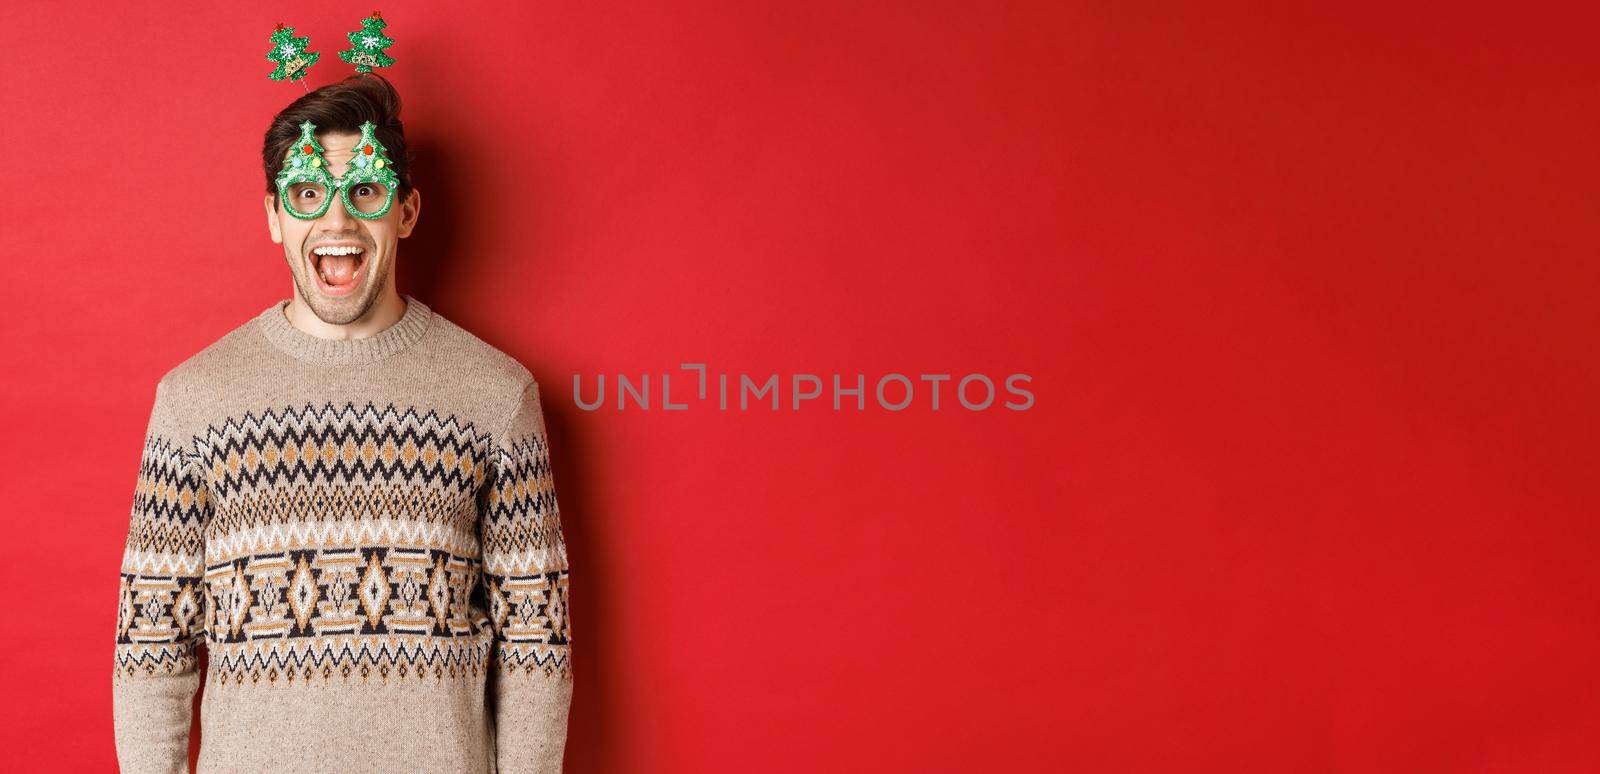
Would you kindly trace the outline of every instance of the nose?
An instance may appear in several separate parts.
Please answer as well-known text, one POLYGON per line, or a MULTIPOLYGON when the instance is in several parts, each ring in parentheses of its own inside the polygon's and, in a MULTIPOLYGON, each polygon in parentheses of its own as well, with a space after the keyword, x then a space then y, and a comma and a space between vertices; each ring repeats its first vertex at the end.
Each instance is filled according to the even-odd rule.
POLYGON ((327 210, 319 220, 319 227, 324 231, 333 234, 342 234, 355 230, 355 218, 350 214, 337 190, 332 190, 329 194, 332 200, 327 210))

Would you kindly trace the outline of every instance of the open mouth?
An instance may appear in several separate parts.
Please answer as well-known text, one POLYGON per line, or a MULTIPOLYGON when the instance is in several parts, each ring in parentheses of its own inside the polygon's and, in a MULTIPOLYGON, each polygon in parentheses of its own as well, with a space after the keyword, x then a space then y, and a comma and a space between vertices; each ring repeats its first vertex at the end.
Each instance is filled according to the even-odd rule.
POLYGON ((364 273, 367 255, 365 249, 356 244, 319 245, 311 250, 312 268, 321 292, 330 296, 342 296, 353 292, 359 285, 364 273))

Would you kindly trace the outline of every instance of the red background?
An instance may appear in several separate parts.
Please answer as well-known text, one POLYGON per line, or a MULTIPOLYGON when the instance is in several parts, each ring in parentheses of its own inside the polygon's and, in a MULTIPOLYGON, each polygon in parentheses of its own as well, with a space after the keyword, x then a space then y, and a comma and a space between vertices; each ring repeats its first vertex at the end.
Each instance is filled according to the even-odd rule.
MULTIPOLYGON (((574 567, 575 696, 567 767, 574 772, 1052 771, 1592 771, 1600 767, 1595 505, 1597 198, 1594 20, 1541 8, 1398 6, 1312 11, 1277 4, 679 3, 651 5, 384 2, 424 203, 419 233, 400 249, 402 288, 526 363, 546 388, 556 476, 574 567), (832 411, 825 399, 797 411, 579 411, 571 377, 672 372, 683 362, 706 362, 715 374, 1031 373, 1034 408, 832 411)), ((345 74, 334 54, 369 6, 162 4, 125 12, 27 3, 7 9, 0 103, 0 246, 6 292, 4 410, 4 742, 13 770, 112 771, 110 680, 116 577, 148 406, 161 373, 290 291, 282 256, 263 225, 259 141, 271 114, 303 90, 266 79, 270 25, 291 22, 324 53, 313 86, 345 74)))

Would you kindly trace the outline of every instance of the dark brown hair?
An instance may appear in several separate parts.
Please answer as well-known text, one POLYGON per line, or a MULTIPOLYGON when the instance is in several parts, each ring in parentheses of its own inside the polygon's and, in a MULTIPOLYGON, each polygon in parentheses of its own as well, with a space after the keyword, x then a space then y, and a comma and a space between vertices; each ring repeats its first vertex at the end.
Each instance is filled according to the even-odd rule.
POLYGON ((387 79, 375 73, 353 74, 339 82, 322 86, 298 98, 274 116, 264 137, 263 158, 267 193, 277 194, 276 179, 289 149, 301 135, 300 124, 308 120, 315 125, 318 133, 331 132, 359 133, 361 124, 369 120, 374 124, 377 139, 387 150, 400 181, 396 200, 403 200, 412 188, 410 173, 412 155, 407 146, 400 117, 401 103, 399 94, 387 79))

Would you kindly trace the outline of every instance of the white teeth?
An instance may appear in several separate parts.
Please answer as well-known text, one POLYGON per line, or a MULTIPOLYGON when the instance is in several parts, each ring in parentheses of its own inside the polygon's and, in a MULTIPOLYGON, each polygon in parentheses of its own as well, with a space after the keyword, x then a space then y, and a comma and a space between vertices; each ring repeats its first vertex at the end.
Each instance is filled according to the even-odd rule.
POLYGON ((360 248, 356 247, 340 246, 323 246, 314 248, 313 253, 319 255, 350 255, 362 252, 360 248))

